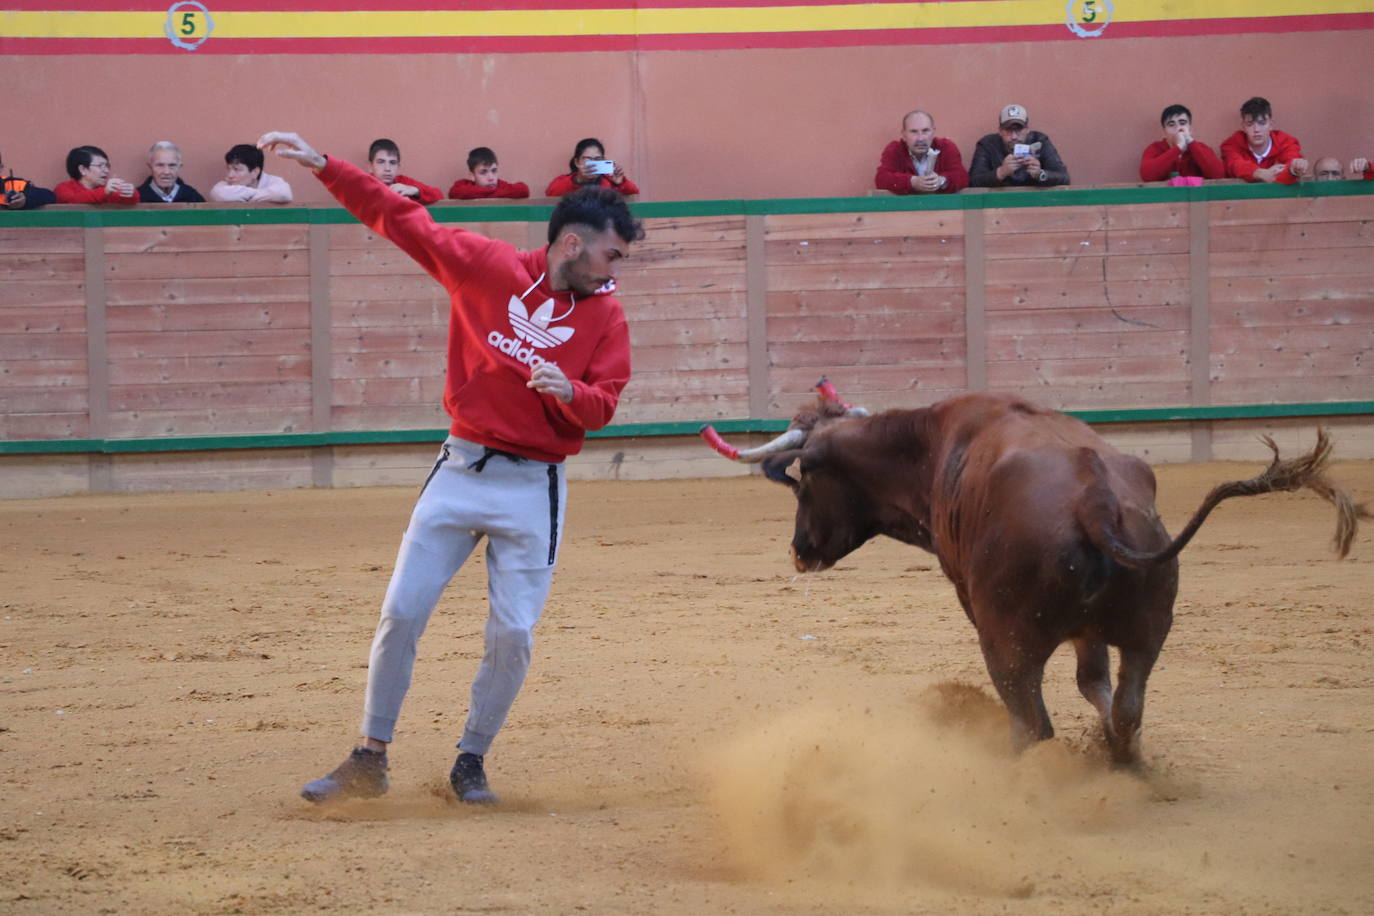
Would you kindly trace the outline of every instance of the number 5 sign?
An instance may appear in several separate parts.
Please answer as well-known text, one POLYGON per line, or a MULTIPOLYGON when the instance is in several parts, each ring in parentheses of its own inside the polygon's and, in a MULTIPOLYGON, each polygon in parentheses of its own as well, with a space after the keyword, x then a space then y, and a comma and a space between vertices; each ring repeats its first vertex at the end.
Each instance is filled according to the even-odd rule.
POLYGON ((1114 11, 1112 0, 1068 0, 1066 14, 1066 25, 1077 37, 1090 38, 1100 37, 1110 22, 1114 11))
POLYGON ((185 2, 176 2, 168 10, 164 28, 165 34, 174 46, 187 50, 195 50, 208 39, 214 28, 214 23, 205 5, 192 0, 185 2))

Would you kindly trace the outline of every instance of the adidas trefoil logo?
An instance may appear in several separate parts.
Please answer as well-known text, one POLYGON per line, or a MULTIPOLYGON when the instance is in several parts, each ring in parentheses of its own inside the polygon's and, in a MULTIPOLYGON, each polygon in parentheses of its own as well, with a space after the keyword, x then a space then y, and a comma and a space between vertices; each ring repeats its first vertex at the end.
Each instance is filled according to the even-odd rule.
POLYGON ((492 330, 487 338, 489 345, 525 364, 534 368, 547 361, 537 354, 535 350, 555 347, 568 341, 575 332, 575 328, 563 326, 550 327, 553 317, 555 302, 551 299, 547 300, 530 315, 520 298, 511 295, 508 306, 508 315, 515 338, 506 337, 498 331, 492 330), (527 342, 529 346, 521 346, 521 341, 527 342))

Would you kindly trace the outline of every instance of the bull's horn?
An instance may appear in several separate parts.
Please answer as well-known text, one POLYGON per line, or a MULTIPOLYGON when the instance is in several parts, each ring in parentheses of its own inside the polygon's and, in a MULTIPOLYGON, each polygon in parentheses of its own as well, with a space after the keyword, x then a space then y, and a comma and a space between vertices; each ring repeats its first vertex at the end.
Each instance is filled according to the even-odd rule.
POLYGON ((726 442, 710 424, 701 427, 700 435, 712 448, 729 459, 750 463, 756 463, 771 454, 802 445, 807 434, 802 429, 789 429, 767 444, 755 448, 742 451, 726 442))
POLYGON ((858 406, 847 406, 845 413, 845 416, 852 417, 865 417, 870 416, 870 411, 864 407, 858 406))

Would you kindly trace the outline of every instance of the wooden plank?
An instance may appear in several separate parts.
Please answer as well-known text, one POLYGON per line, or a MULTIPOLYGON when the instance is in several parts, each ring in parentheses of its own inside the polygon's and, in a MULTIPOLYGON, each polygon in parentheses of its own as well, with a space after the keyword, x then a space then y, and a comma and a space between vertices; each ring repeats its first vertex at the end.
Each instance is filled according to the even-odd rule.
POLYGON ((116 253, 106 256, 107 276, 114 279, 178 279, 190 277, 307 277, 309 272, 309 256, 306 248, 281 251, 252 251, 173 252, 140 254, 132 253, 116 253))
POLYGON ((334 328, 331 332, 331 348, 336 353, 396 352, 431 352, 447 350, 447 329, 438 325, 404 327, 359 327, 334 328))
POLYGON ((746 216, 735 216, 650 218, 643 221, 646 234, 645 241, 635 244, 631 250, 631 257, 637 259, 642 245, 659 243, 664 240, 687 244, 699 242, 736 242, 743 245, 746 239, 746 216))
POLYGON ((312 428, 311 408, 308 404, 266 407, 247 405, 208 408, 200 407, 142 410, 134 412, 115 412, 111 414, 111 435, 120 438, 143 438, 268 433, 284 433, 308 431, 312 428))
POLYGON ((447 299, 423 300, 403 299, 394 301, 370 299, 364 300, 343 300, 331 296, 333 314, 332 325, 333 329, 360 328, 434 327, 446 329, 451 306, 447 299))
POLYGON ((1211 277, 1296 276, 1323 278, 1335 276, 1357 276, 1363 279, 1367 289, 1374 288, 1374 259, 1353 249, 1331 250, 1284 250, 1213 252, 1209 261, 1211 277))
POLYGON ((666 240, 659 242, 651 241, 637 242, 629 248, 629 256, 622 264, 622 274, 630 277, 640 271, 670 266, 708 270, 742 270, 745 257, 745 244, 741 241, 709 241, 688 243, 666 240))
POLYGON ((114 456, 111 469, 111 491, 126 493, 158 492, 168 490, 226 491, 307 487, 311 485, 311 469, 310 450, 284 448, 201 453, 130 454, 114 456))
POLYGON ((933 287, 958 287, 961 291, 964 284, 964 267, 962 262, 888 262, 880 263, 797 265, 769 265, 766 271, 769 291, 813 290, 896 289, 918 290, 933 287))
MULTIPOLYGON (((349 249, 362 250, 374 248, 387 247, 397 250, 392 242, 357 223, 346 223, 331 225, 331 249, 340 250, 349 249)), ((484 237, 501 241, 521 249, 527 248, 528 222, 485 222, 441 225, 452 229, 475 233, 484 237)))
POLYGON ((991 236, 1010 234, 1018 235, 1048 232, 1092 232, 1104 230, 1186 229, 1189 223, 1186 202, 1165 202, 1167 203, 1100 206, 993 208, 985 209, 986 229, 991 244, 991 236))
POLYGON ((85 358, 87 350, 85 335, 69 333, 49 333, 38 331, 30 331, 20 334, 0 334, 0 361, 16 359, 31 360, 74 359, 85 358))
POLYGON ((1213 227, 1253 224, 1299 223, 1363 220, 1374 218, 1374 197, 1366 196, 1254 199, 1248 200, 1212 201, 1209 205, 1209 223, 1213 227))
POLYGON ((1348 251, 1345 256, 1368 257, 1374 254, 1374 211, 1368 218, 1356 221, 1225 225, 1211 228, 1211 251, 1262 251, 1282 249, 1321 249, 1334 251, 1339 249, 1354 248, 1366 249, 1363 255, 1348 251))
POLYGON ((226 331, 193 331, 109 332, 108 337, 108 354, 110 359, 125 359, 228 356, 259 355, 307 355, 311 352, 309 335, 301 329, 246 329, 226 331))
POLYGON ((0 266, 10 254, 67 254, 82 255, 84 251, 84 236, 82 227, 0 227, 0 258, 0 266))
POLYGON ((85 311, 84 302, 76 302, 53 305, 16 307, 12 308, 0 307, 0 334, 59 333, 83 335, 85 327, 85 311))
POLYGON ((110 307, 107 313, 107 325, 110 333, 146 331, 170 332, 175 331, 223 331, 276 328, 289 329, 304 329, 309 327, 309 303, 304 298, 300 301, 267 304, 249 303, 229 303, 199 306, 177 306, 159 305, 110 307))
POLYGON ((228 386, 240 382, 310 378, 310 358, 306 355, 293 356, 289 355, 237 356, 220 355, 205 358, 181 357, 126 359, 110 359, 109 364, 110 384, 118 385, 166 384, 171 386, 202 383, 212 380, 217 384, 228 386))
POLYGON ((233 408, 251 405, 278 409, 290 406, 307 406, 310 402, 310 388, 308 376, 284 381, 269 381, 189 382, 177 385, 156 383, 113 385, 110 395, 111 412, 193 408, 200 407, 233 408))
POLYGON ((928 314, 952 312, 962 317, 965 310, 965 291, 951 286, 918 290, 904 289, 870 289, 808 290, 768 291, 768 312, 770 325, 776 318, 792 316, 825 316, 848 313, 881 314, 918 312, 928 314))
POLYGON ((768 339, 771 344, 793 341, 832 341, 865 340, 899 337, 907 338, 925 336, 950 337, 963 338, 965 315, 955 312, 924 314, 915 310, 903 313, 864 313, 821 315, 804 317, 770 317, 768 321, 768 339))
POLYGON ((360 378, 406 378, 442 374, 446 368, 446 357, 441 351, 415 353, 336 353, 332 362, 332 379, 360 378))
POLYGON ((1254 404, 1256 387, 1262 387, 1267 400, 1279 403, 1287 401, 1297 403, 1351 400, 1366 400, 1370 399, 1371 385, 1368 376, 1354 376, 1348 375, 1311 377, 1300 375, 1281 378, 1266 375, 1262 380, 1234 374, 1226 378, 1214 379, 1211 386, 1214 404, 1254 404))
POLYGON ((441 406, 436 402, 431 404, 369 405, 359 406, 334 404, 331 409, 331 429, 336 430, 434 429, 448 429, 451 421, 443 411, 441 406))
POLYGON ((1005 391, 1023 396, 1043 406, 1059 410, 1078 410, 1124 408, 1155 408, 1163 406, 1185 406, 1189 399, 1189 384, 1186 379, 1157 381, 1135 380, 1124 386, 1112 380, 1071 382, 1047 382, 1029 383, 999 374, 994 375, 990 364, 990 389, 1005 391))
POLYGON ((828 371, 817 371, 824 369, 835 369, 835 374, 830 378, 850 402, 861 403, 862 392, 876 391, 893 392, 915 392, 918 387, 959 388, 963 385, 965 372, 962 366, 939 367, 929 366, 857 366, 843 367, 837 364, 831 366, 778 368, 772 373, 773 384, 771 392, 809 393, 814 399, 814 387, 820 374, 830 375, 828 371))
POLYGON ((1004 284, 1064 283, 1097 279, 1110 282, 1153 282, 1158 279, 1185 280, 1188 276, 1188 254, 1181 253, 1143 256, 1127 255, 1108 257, 1097 255, 1081 255, 1062 258, 989 259, 986 267, 988 283, 995 285, 1004 284))
MULTIPOLYGON (((636 371, 622 398, 634 403, 655 402, 675 402, 694 399, 703 396, 729 396, 748 397, 748 374, 743 364, 728 370, 712 367, 704 370, 666 369, 636 371)), ((623 422, 617 414, 618 421, 623 422)))
POLYGON ((963 260, 963 236, 896 236, 889 237, 825 239, 776 240, 765 243, 765 257, 769 265, 835 264, 858 263, 890 263, 904 261, 931 262, 940 263, 950 260, 963 260))
POLYGON ((738 369, 746 370, 749 363, 747 342, 733 343, 702 344, 687 348, 677 346, 655 347, 636 347, 632 354, 632 364, 636 373, 677 370, 693 371, 738 369))
POLYGON ((361 378, 333 380, 331 388, 333 406, 351 406, 413 405, 434 406, 440 403, 444 393, 444 377, 439 374, 425 377, 397 378, 361 378))
POLYGON ((971 391, 984 391, 987 386, 987 289, 986 266, 987 261, 986 220, 983 211, 965 213, 965 330, 964 337, 966 377, 964 386, 971 391))
POLYGON ((912 366, 964 366, 965 354, 964 341, 960 338, 926 338, 861 340, 844 341, 770 342, 768 349, 770 365, 781 368, 832 366, 872 366, 889 365, 912 366))
POLYGON ((308 248, 308 226, 303 224, 275 224, 265 225, 173 226, 106 227, 106 254, 192 252, 277 251, 308 248))
POLYGON ((634 319, 629 325, 632 345, 636 348, 650 346, 679 346, 684 348, 714 343, 746 343, 749 339, 749 325, 746 318, 690 318, 675 320, 654 320, 634 319))
POLYGON ((718 272, 696 268, 663 267, 655 269, 635 270, 629 260, 619 279, 619 286, 628 292, 643 295, 678 293, 737 291, 744 294, 747 286, 743 260, 735 269, 718 272))
POLYGON ((674 320, 687 314, 697 319, 712 320, 745 319, 747 314, 747 291, 743 289, 731 290, 717 290, 686 294, 658 294, 650 295, 635 293, 617 294, 632 331, 637 321, 674 320))
MULTIPOLYGON (((107 326, 108 306, 106 294, 106 280, 107 262, 104 252, 105 229, 98 227, 83 228, 84 239, 83 274, 86 300, 85 325, 88 407, 88 425, 91 437, 102 438, 108 436, 109 392, 111 380, 106 351, 108 330, 107 326)), ((93 461, 90 466, 95 476, 93 482, 103 482, 104 461, 93 461)))
POLYGON ((722 419, 736 419, 751 416, 751 407, 748 395, 705 393, 688 398, 669 398, 652 401, 640 401, 631 396, 623 397, 617 410, 616 423, 663 422, 698 422, 722 419))
POLYGON ((1184 278, 1143 283, 1122 281, 1104 283, 1099 279, 1052 284, 1034 283, 989 284, 984 287, 987 311, 998 311, 1103 308, 1109 301, 1117 306, 1182 306, 1189 302, 1189 284, 1184 278))
POLYGON ((1090 384, 1115 385, 1126 382, 1145 382, 1177 379, 1185 382, 1188 378, 1188 363, 1185 355, 1151 356, 1097 357, 1054 359, 1033 359, 1010 361, 989 361, 990 385, 995 374, 999 384, 1014 387, 1027 386, 1028 390, 1040 385, 1067 386, 1090 384))
MULTIPOLYGON (((1214 329, 1212 335, 1213 351, 1223 353, 1244 350, 1271 350, 1276 352, 1309 349, 1325 349, 1340 352, 1367 351, 1374 348, 1374 314, 1366 315, 1366 323, 1360 325, 1280 327, 1244 328, 1229 326, 1223 329, 1214 329)), ((1369 371, 1374 384, 1374 366, 1370 366, 1369 371)))
POLYGON ((84 386, 49 386, 27 387, 14 383, 6 377, 0 388, 0 399, 4 405, 4 412, 8 414, 29 413, 85 413, 89 406, 87 392, 84 386))
POLYGON ((107 300, 111 306, 164 304, 190 307, 211 306, 234 303, 262 303, 307 301, 309 297, 308 279, 304 277, 240 277, 220 275, 205 277, 181 277, 170 279, 110 279, 106 280, 107 300))
POLYGON ((1099 230, 1087 232, 1029 232, 1022 234, 989 235, 986 242, 987 257, 991 259, 1011 258, 1058 257, 1089 255, 1119 256, 1124 255, 1151 255, 1187 252, 1189 247, 1189 232, 1187 227, 1162 229, 1118 230, 1099 230))
POLYGON ((22 440, 78 439, 91 437, 89 418, 86 412, 58 412, 0 413, 0 438, 22 440))
POLYGON ((1187 355, 1189 351, 1189 332, 1185 330, 1160 331, 1134 329, 1125 331, 1110 331, 1082 334, 1024 332, 1009 334, 989 333, 987 343, 989 359, 1001 361, 1010 360, 1137 356, 1170 356, 1187 355))
POLYGON ((20 280, 6 277, 3 286, 3 298, 0 302, 0 316, 12 310, 50 308, 73 306, 80 307, 84 314, 85 293, 83 274, 56 280, 20 280))
POLYGON ((1294 377, 1356 378, 1363 381, 1367 390, 1364 400, 1374 393, 1374 377, 1368 369, 1371 355, 1369 348, 1342 350, 1318 348, 1274 350, 1261 345, 1254 347, 1236 346, 1223 352, 1214 351, 1210 356, 1209 363, 1213 380, 1268 379, 1276 382, 1280 379, 1294 377))
POLYGON ((1287 301, 1256 301, 1226 303, 1225 308, 1213 309, 1212 324, 1215 329, 1229 326, 1255 328, 1302 326, 1339 328, 1344 327, 1359 328, 1374 322, 1374 290, 1371 295, 1362 299, 1287 301))
POLYGON ((850 214, 778 214, 765 216, 765 242, 835 238, 850 239, 927 236, 954 238, 962 236, 963 219, 961 211, 899 211, 850 214))
POLYGON ((1058 333, 1071 334, 1112 333, 1135 329, 1161 331, 1189 330, 1190 316, 1186 306, 1140 308, 1134 307, 1062 310, 1024 310, 1013 312, 1002 311, 990 313, 987 320, 989 337, 1029 333, 1058 333))
POLYGON ((74 283, 79 282, 84 270, 85 258, 84 253, 16 253, 0 256, 0 274, 8 280, 60 280, 74 283))
POLYGON ((88 455, 0 455, 0 499, 36 499, 87 493, 89 484, 88 455))
POLYGON ((1211 301, 1215 304, 1269 300, 1277 301, 1318 300, 1356 300, 1356 304, 1369 298, 1374 285, 1368 276, 1338 276, 1324 277, 1302 276, 1259 276, 1220 277, 1212 276, 1209 283, 1211 301))

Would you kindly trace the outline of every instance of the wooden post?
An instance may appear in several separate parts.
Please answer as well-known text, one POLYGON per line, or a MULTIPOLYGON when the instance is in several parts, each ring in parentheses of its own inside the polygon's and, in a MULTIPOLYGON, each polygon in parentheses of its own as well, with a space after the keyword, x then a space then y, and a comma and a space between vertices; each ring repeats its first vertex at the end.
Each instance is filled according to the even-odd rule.
POLYGON ((965 291, 966 384, 967 391, 983 391, 987 389, 987 349, 985 308, 986 304, 984 214, 983 209, 967 209, 963 211, 965 291))
MULTIPOLYGON (((328 432, 332 427, 333 377, 332 354, 332 314, 330 298, 330 228, 326 223, 309 225, 309 271, 311 368, 312 432, 328 432)), ((333 487, 333 447, 322 445, 311 450, 312 470, 312 484, 316 487, 333 487)))
MULTIPOLYGON (((110 436, 109 394, 110 382, 107 341, 104 232, 101 225, 87 225, 83 231, 87 367, 88 434, 90 438, 103 440, 110 436)), ((111 461, 107 453, 95 453, 88 457, 88 485, 91 492, 110 492, 113 488, 111 461)))
POLYGON ((769 384, 767 326, 767 295, 766 230, 765 216, 760 214, 746 215, 746 298, 749 416, 755 419, 767 417, 769 409, 769 384))
MULTIPOLYGON (((1189 203, 1190 252, 1189 271, 1191 300, 1189 346, 1190 382, 1190 402, 1192 406, 1206 406, 1211 404, 1210 385, 1210 253, 1209 234, 1210 202, 1203 200, 1194 200, 1189 203)), ((1191 421, 1191 460, 1197 462, 1211 461, 1212 456, 1212 435, 1211 420, 1191 421)))

